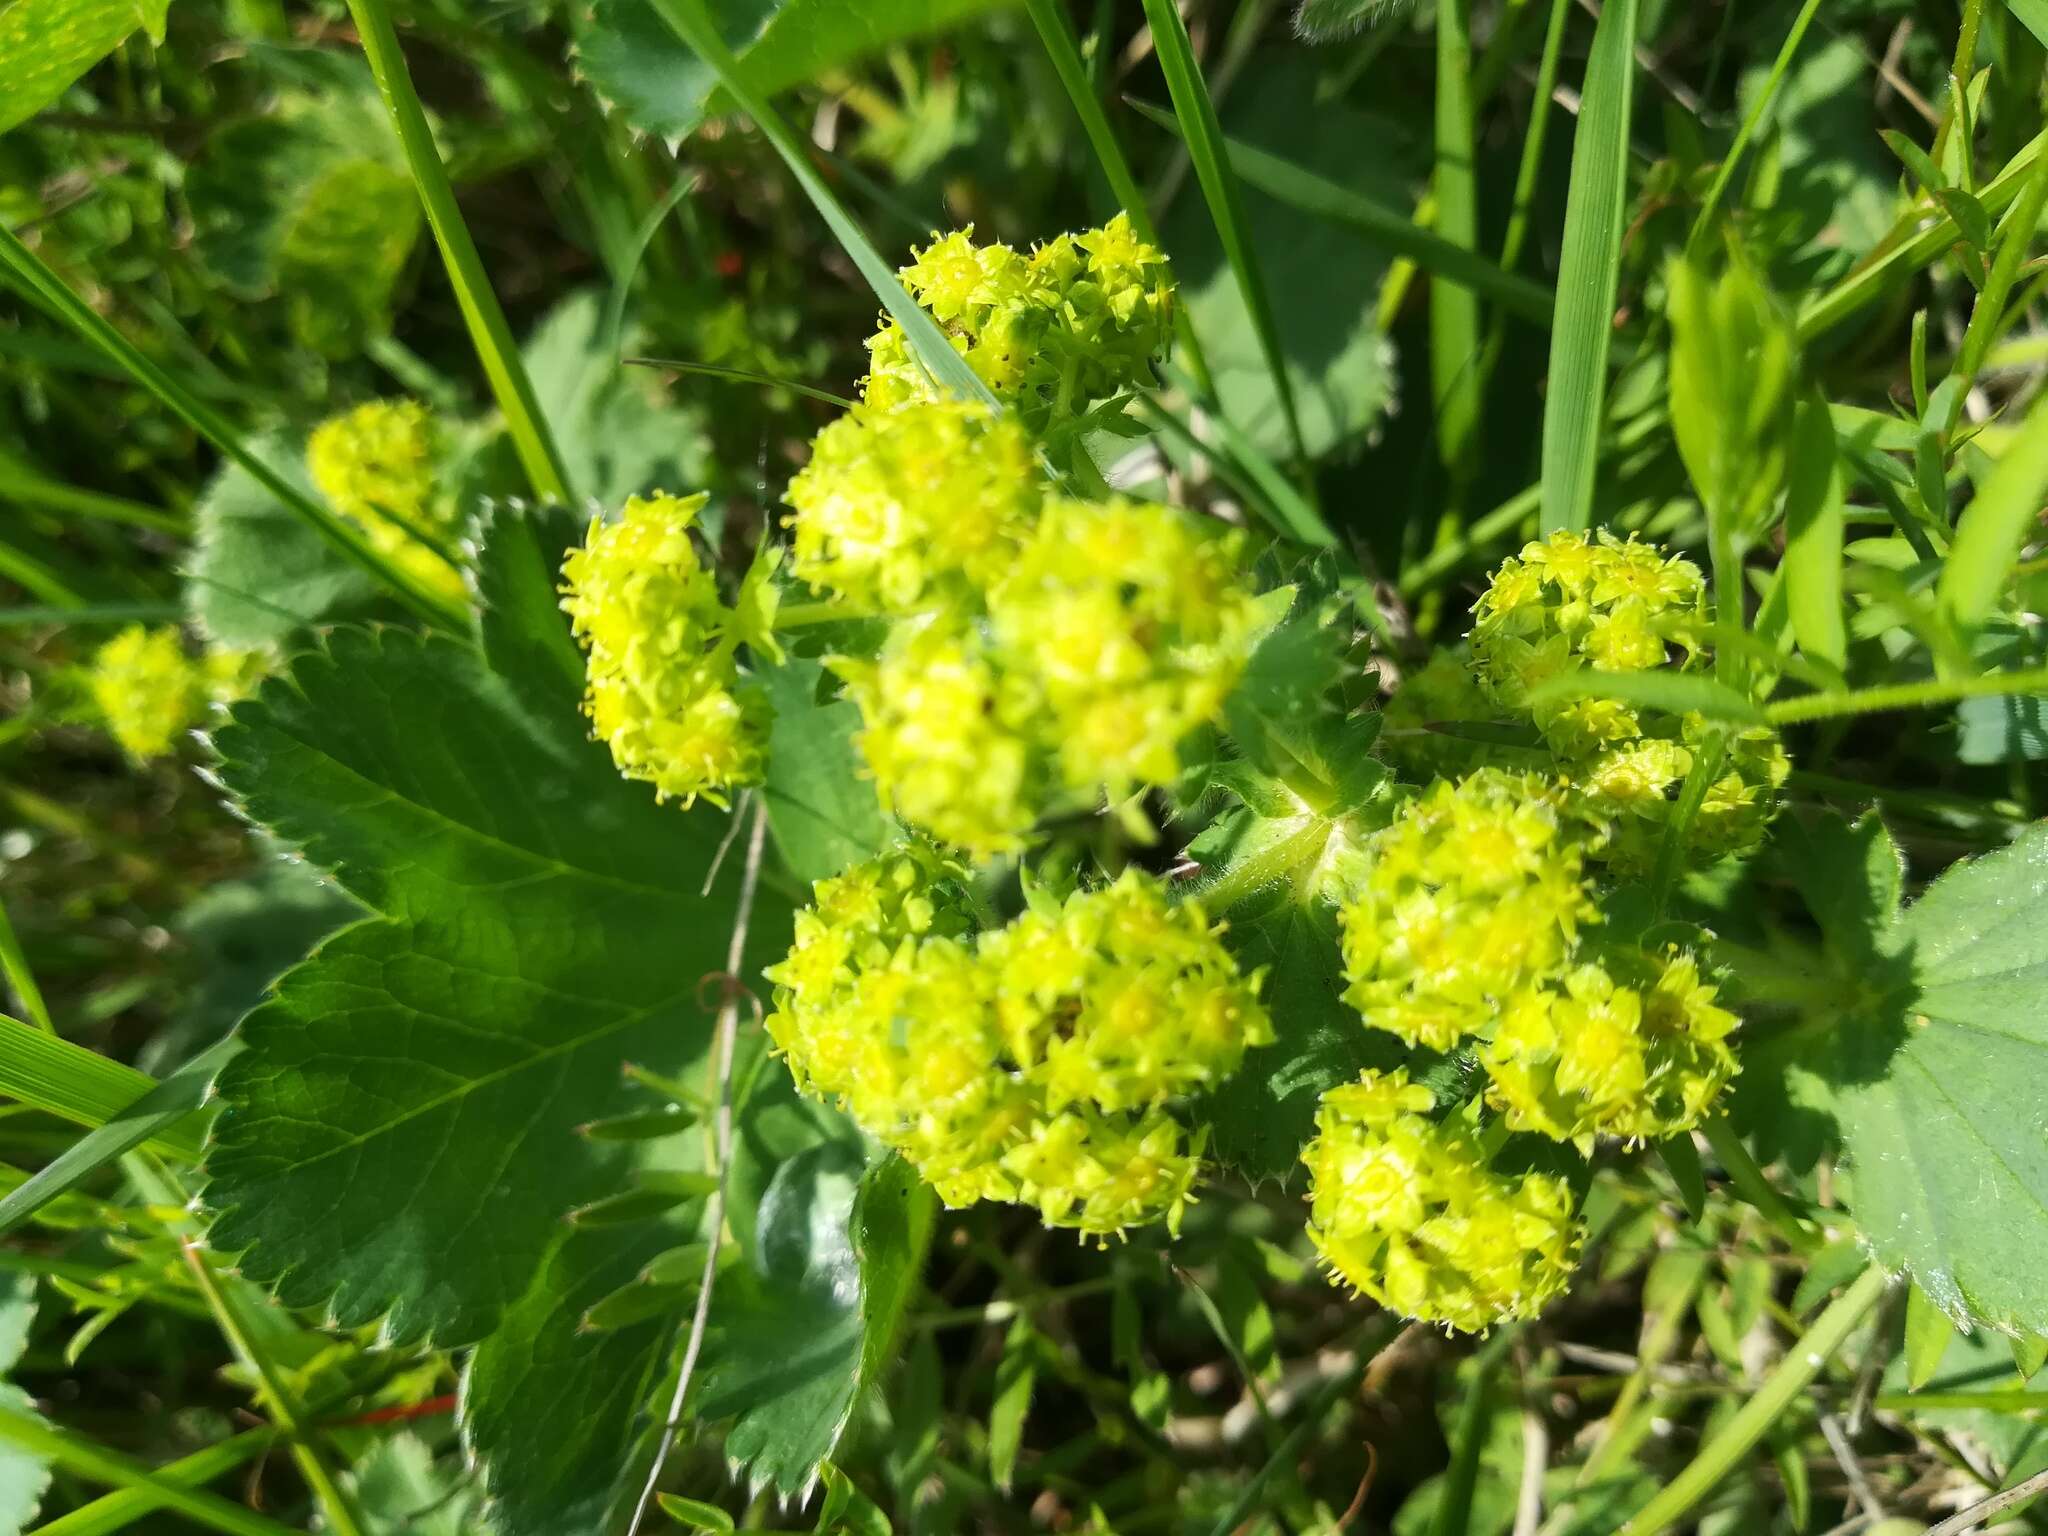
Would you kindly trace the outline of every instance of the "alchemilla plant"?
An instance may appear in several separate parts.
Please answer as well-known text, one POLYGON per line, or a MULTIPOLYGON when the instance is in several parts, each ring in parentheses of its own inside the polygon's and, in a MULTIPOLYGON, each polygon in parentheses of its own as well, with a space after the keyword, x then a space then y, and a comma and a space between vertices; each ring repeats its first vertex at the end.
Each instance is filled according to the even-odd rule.
POLYGON ((661 1529, 858 1536, 1769 1533, 2008 1518, 2025 1530, 2048 1348, 2048 923, 2041 234, 2048 212, 2040 18, 2005 0, 1964 0, 1953 39, 1872 0, 1695 10, 1637 4, 886 4, 633 0, 486 8, 347 0, 348 21, 263 0, 196 8, 0 3, 1 278, 26 301, 0 322, 0 468, 0 698, 0 982, 0 1090, 41 1114, 0 1115, 0 1536, 182 1519, 236 1535, 630 1536, 661 1529))

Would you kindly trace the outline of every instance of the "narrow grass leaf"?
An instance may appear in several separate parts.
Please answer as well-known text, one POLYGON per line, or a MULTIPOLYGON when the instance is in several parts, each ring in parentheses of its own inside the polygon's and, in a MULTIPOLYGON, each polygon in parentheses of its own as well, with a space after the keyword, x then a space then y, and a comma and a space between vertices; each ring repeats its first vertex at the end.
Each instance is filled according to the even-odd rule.
POLYGON ((409 610, 433 626, 458 635, 468 632, 467 617, 372 548, 350 525, 325 506, 304 494, 261 460, 227 419, 142 353, 108 321, 83 301, 8 229, 0 228, 0 274, 117 364, 121 370, 222 453, 251 474, 288 509, 311 526, 349 560, 393 591, 409 610))
POLYGON ((799 185, 891 317, 902 327, 913 352, 931 377, 947 393, 997 409, 997 399, 952 346, 929 315, 914 300, 812 164, 805 147, 764 96, 745 80, 735 59, 707 15, 701 0, 652 0, 665 22, 718 74, 721 84, 777 151, 799 185))
POLYGON ((1595 669, 1582 669, 1559 675, 1531 690, 1529 702, 1532 707, 1580 697, 1614 698, 1625 702, 1677 714, 1696 712, 1708 720, 1755 726, 1765 722, 1764 712, 1740 692, 1705 675, 1668 672, 1612 672, 1595 669))
POLYGON ((1224 156, 1220 126, 1175 0, 1143 0, 1155 47, 1188 151, 1221 243, 1257 335, 1297 460, 1306 457, 1296 406, 1268 294, 1263 283, 1235 179, 1224 156))
POLYGON ((1542 529, 1583 530, 1591 522, 1626 202, 1626 192, 1638 0, 1609 0, 1599 21, 1587 67, 1574 145, 1550 364, 1542 446, 1542 529))
POLYGON ((386 0, 347 0, 361 43, 393 122, 479 360, 505 420, 506 429, 530 485, 539 497, 567 502, 573 500, 562 458, 538 403, 507 320, 465 222, 402 53, 386 0))
MULTIPOLYGON (((1473 123, 1469 0, 1439 0, 1436 25, 1437 69, 1435 100, 1435 183, 1439 231, 1451 246, 1476 253, 1478 242, 1478 196, 1473 123)), ((1439 457, 1455 488, 1467 482, 1472 468, 1470 451, 1480 426, 1484 387, 1479 363, 1480 343, 1479 308, 1475 295, 1455 284, 1433 284, 1429 298, 1431 377, 1439 457)))
POLYGON ((239 1038, 229 1036, 150 1089, 81 1138, 0 1200, 0 1234, 10 1231, 52 1201, 70 1191, 107 1164, 147 1143, 162 1148, 166 1142, 196 1143, 199 1122, 183 1126, 201 1107, 218 1070, 240 1047, 239 1038))
MULTIPOLYGON (((0 1095, 96 1130, 123 1117, 158 1085, 150 1077, 76 1044, 0 1014, 0 1095)), ((148 1137, 146 1144, 153 1150, 185 1163, 198 1160, 202 1141, 194 1129, 172 1126, 148 1137)))
POLYGON ((1846 659, 1846 630, 1843 612, 1842 577, 1845 482, 1832 419, 1826 402, 1815 392, 1800 405, 1791 447, 1786 508, 1786 543, 1782 566, 1792 631, 1802 651, 1839 669, 1846 659))
POLYGON ((1716 212, 1749 143, 1775 103, 1798 48, 1819 9, 1822 0, 1805 0, 1782 44, 1762 89, 1756 94, 1726 155, 1717 170, 1693 224, 1686 248, 1697 252, 1713 225, 1716 212))
MULTIPOLYGON (((161 1506, 161 1501, 147 1488, 128 1488, 107 1494, 37 1527, 35 1536, 107 1536, 127 1529, 161 1506)), ((201 1487, 267 1453, 278 1439, 278 1431, 267 1427, 247 1430, 156 1469, 156 1478, 188 1487, 201 1487)))
POLYGON ((1955 538, 1939 581, 1938 598, 1942 610, 1951 622, 1965 630, 1977 627, 1992 613, 2023 546, 2035 528, 2044 497, 2048 497, 2048 396, 2035 401, 1997 466, 1958 520, 1955 538))

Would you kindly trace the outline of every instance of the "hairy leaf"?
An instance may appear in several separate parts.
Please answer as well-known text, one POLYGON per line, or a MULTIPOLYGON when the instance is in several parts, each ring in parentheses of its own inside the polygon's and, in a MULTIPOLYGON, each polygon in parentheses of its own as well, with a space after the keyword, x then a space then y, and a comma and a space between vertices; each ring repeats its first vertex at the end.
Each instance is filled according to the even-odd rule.
POLYGON ((776 840, 793 872, 804 880, 824 879, 882 851, 891 840, 892 823, 884 812, 853 740, 862 719, 857 705, 845 699, 818 699, 825 672, 821 662, 794 657, 767 671, 763 680, 774 711, 768 772, 763 790, 776 840))
MULTIPOLYGON (((769 94, 803 83, 910 38, 943 29, 1003 2, 999 0, 891 0, 884 6, 857 0, 712 0, 707 7, 752 87, 769 94)), ((681 43, 647 0, 584 0, 573 11, 578 62, 591 84, 641 130, 669 136, 688 135, 708 113, 730 109, 718 92, 716 74, 681 43)))
POLYGON ((55 102, 71 85, 139 28, 161 40, 170 0, 9 0, 0 6, 0 133, 8 130, 55 102))

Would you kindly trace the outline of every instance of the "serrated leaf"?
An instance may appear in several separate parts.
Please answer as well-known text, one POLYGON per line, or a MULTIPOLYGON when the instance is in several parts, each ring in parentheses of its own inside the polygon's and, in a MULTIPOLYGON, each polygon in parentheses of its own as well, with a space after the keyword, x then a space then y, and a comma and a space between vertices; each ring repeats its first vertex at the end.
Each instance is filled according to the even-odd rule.
MULTIPOLYGON (((629 1058, 672 1073, 702 1051, 711 1023, 696 983, 721 968, 737 868, 728 866, 709 896, 699 891, 725 827, 715 812, 681 813, 620 778, 573 711, 535 716, 472 649, 447 640, 342 630, 241 706, 217 737, 223 782, 251 813, 383 917, 347 929, 281 982, 277 997, 243 1024, 248 1050, 219 1083, 224 1108, 208 1167, 214 1243, 281 1294, 355 1324, 383 1317, 393 1338, 479 1339, 526 1289, 556 1240, 561 1214, 619 1189, 627 1150, 577 1136, 575 1127, 638 1107, 620 1069, 629 1058)), ((749 958, 756 964, 786 939, 788 905, 764 890, 749 958)))
POLYGON ((760 1202, 752 1264, 722 1281, 713 1315, 703 1391, 694 1411, 701 1420, 733 1420, 726 1437, 726 1455, 747 1468, 752 1491, 772 1487, 787 1498, 803 1494, 842 1436, 861 1390, 884 1370, 894 1333, 921 1266, 931 1220, 931 1193, 899 1158, 864 1172, 859 1154, 841 1144, 826 1144, 801 1153, 780 1166, 760 1202))
POLYGON ((1305 41, 1318 44, 1338 41, 1373 25, 1396 18, 1410 8, 1410 0, 1299 0, 1294 17, 1295 32, 1305 41))
POLYGON ((1228 935, 1242 967, 1268 967, 1263 996, 1278 1036, 1273 1044, 1250 1051, 1238 1073, 1203 1100, 1202 1115, 1212 1129, 1211 1150, 1216 1157, 1254 1179, 1287 1178, 1296 1167, 1300 1149, 1313 1134, 1315 1111, 1324 1091, 1355 1079, 1363 1069, 1395 1066, 1404 1053, 1393 1036, 1371 1029, 1342 996, 1344 986, 1334 910, 1318 905, 1304 906, 1285 896, 1263 912, 1232 912, 1228 935))
POLYGON ((848 700, 818 698, 825 671, 822 663, 793 656, 759 673, 774 712, 767 775, 762 790, 776 842, 793 873, 805 881, 823 880, 883 851, 893 839, 894 825, 884 811, 853 739, 862 722, 858 706, 848 700))
MULTIPOLYGON (((185 583, 186 609, 209 637, 225 648, 255 648, 285 644, 318 624, 396 614, 373 578, 348 560, 303 519, 279 502, 247 470, 230 463, 218 473, 197 502, 195 546, 185 583)), ((252 452, 275 472, 316 501, 319 497, 305 468, 303 441, 273 434, 251 444, 252 452)))
MULTIPOLYGON (((1850 1174, 1850 1207, 1876 1260, 1911 1277, 1958 1326, 1975 1319, 2005 1330, 2048 1330, 2048 1281, 2031 1257, 2048 1244, 2048 1140, 2042 1136, 2038 1085, 2048 1071, 2048 928, 2039 917, 2048 899, 2048 826, 2036 825, 2010 847, 1954 867, 1890 925, 1871 960, 1844 959, 1839 1006, 1747 1051, 1744 1078, 1783 1075, 1790 1096, 1778 1114, 1822 1116, 1850 1174)), ((1871 908, 1888 895, 1896 853, 1879 858, 1853 846, 1838 876, 1847 884, 1858 866, 1872 871, 1871 908)))
MULTIPOLYGON (((884 6, 853 0, 715 0, 707 8, 737 58, 746 82, 767 95, 812 80, 904 41, 958 24, 1005 0, 892 0, 884 6)), ((573 11, 579 68, 595 89, 639 130, 674 138, 691 133, 707 114, 731 110, 719 92, 717 75, 678 41, 647 0, 588 0, 573 11)))
POLYGON ((493 501, 485 505, 477 518, 476 536, 490 555, 476 570, 480 635, 492 667, 509 685, 522 692, 536 713, 559 715, 578 707, 584 690, 584 659, 562 616, 560 591, 562 563, 569 549, 582 542, 588 518, 568 508, 493 501))
POLYGON ((358 1506, 369 1524, 369 1536, 471 1536, 478 1528, 476 1517, 477 1493, 466 1482, 458 1462, 441 1463, 418 1435, 403 1431, 379 1439, 371 1451, 352 1467, 348 1480, 358 1506))
POLYGON ((0 7, 0 132, 6 132, 56 101, 72 84, 140 28, 161 39, 170 0, 11 0, 0 7))

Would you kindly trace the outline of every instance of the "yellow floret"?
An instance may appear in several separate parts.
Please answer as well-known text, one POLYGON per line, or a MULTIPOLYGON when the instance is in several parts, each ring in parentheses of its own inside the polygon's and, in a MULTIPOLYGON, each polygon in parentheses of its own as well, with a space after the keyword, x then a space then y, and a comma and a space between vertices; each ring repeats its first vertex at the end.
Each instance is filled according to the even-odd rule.
POLYGON ((1471 1125, 1457 1116, 1438 1122, 1428 1118, 1432 1095, 1398 1071, 1363 1074, 1359 1082, 1326 1092, 1317 1113, 1317 1135, 1302 1154, 1312 1179, 1310 1235, 1335 1277, 1405 1316, 1475 1332, 1509 1319, 1533 1316, 1568 1284, 1582 1237, 1569 1184, 1539 1172, 1496 1173, 1471 1125))
POLYGON ((596 737, 606 743, 621 774, 655 785, 658 797, 706 798, 723 805, 725 790, 759 781, 766 725, 751 693, 741 689, 735 656, 739 639, 731 612, 721 605, 715 579, 699 558, 689 532, 706 498, 701 497, 632 499, 615 523, 593 520, 583 546, 570 552, 564 564, 563 607, 587 653, 585 706, 596 737))
POLYGON ((370 546, 423 586, 459 599, 465 596, 462 574, 451 558, 457 528, 455 508, 438 494, 437 471, 439 448, 435 423, 425 407, 414 401, 374 401, 326 421, 314 431, 308 443, 307 465, 315 484, 337 512, 360 528, 370 546))
POLYGON ((1440 779, 1367 844, 1367 869, 1340 912, 1349 999, 1371 1024, 1412 1043, 1445 1050, 1488 1027, 1500 1002, 1562 966, 1582 925, 1594 919, 1594 908, 1583 873, 1584 832, 1569 822, 1556 789, 1540 777, 1483 769, 1454 784, 1440 779))
POLYGON ((86 682, 107 731, 130 757, 140 761, 170 753, 179 734, 201 721, 209 704, 225 704, 246 695, 264 670, 265 658, 258 652, 214 651, 195 661, 188 657, 176 626, 148 629, 135 624, 124 629, 96 650, 86 682))
POLYGON ((976 587, 989 585, 1010 562, 1029 527, 1038 492, 1029 443, 1015 422, 968 403, 924 400, 892 409, 856 408, 817 434, 809 463, 788 485, 793 537, 792 569, 799 578, 858 604, 893 612, 913 607, 931 590, 959 578, 976 587))

